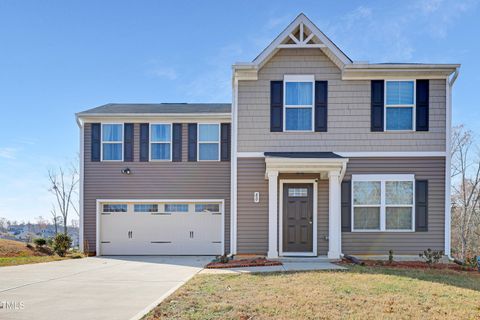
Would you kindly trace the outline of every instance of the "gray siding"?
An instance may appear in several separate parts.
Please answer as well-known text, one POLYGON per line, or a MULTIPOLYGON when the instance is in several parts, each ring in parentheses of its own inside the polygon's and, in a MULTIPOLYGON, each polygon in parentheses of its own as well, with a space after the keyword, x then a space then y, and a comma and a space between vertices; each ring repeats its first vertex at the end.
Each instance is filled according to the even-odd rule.
MULTIPOLYGON (((417 254, 426 248, 439 249, 444 249, 444 225, 445 159, 440 157, 433 158, 350 158, 345 176, 345 180, 351 179, 351 174, 415 174, 416 179, 428 179, 429 183, 429 232, 389 233, 390 232, 362 233, 342 232, 342 249, 344 253, 355 254, 387 254, 391 248, 395 254, 417 254)), ((266 254, 268 247, 268 182, 265 178, 265 162, 263 158, 238 158, 238 253, 251 253, 266 254), (260 203, 256 204, 253 201, 253 195, 256 191, 260 192, 260 203)), ((328 241, 324 238, 328 233, 328 180, 318 180, 318 255, 326 255, 328 251, 328 241)), ((280 174, 279 179, 316 178, 320 175, 310 175, 280 174)))
POLYGON ((395 133, 370 132, 370 81, 341 81, 341 71, 318 49, 282 49, 260 70, 256 81, 239 81, 238 96, 238 152, 291 151, 331 151, 335 152, 376 151, 445 151, 446 101, 445 80, 430 80, 430 127, 428 132, 395 133), (284 74, 314 74, 316 80, 328 80, 328 132, 322 133, 271 133, 269 129, 270 121, 270 80, 283 80, 284 74))
POLYGON ((186 162, 187 136, 187 124, 183 124, 183 131, 182 162, 139 162, 139 124, 135 124, 134 133, 134 162, 91 162, 91 126, 88 122, 85 126, 84 179, 84 235, 91 252, 95 251, 96 239, 96 199, 225 199, 225 250, 229 253, 230 239, 230 162, 186 162), (128 176, 121 174, 120 170, 127 167, 132 170, 132 174, 128 176))

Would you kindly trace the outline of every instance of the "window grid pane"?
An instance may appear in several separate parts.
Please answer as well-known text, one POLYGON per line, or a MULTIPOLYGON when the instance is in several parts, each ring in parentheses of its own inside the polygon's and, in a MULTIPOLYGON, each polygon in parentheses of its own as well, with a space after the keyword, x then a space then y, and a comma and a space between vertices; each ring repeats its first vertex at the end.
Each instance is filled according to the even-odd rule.
POLYGON ((386 107, 386 130, 413 130, 413 107, 386 107))
POLYGON ((380 230, 380 207, 354 207, 354 229, 359 230, 380 230))
POLYGON ((216 212, 214 213, 220 212, 220 205, 218 204, 195 204, 195 212, 216 212))
POLYGON ((414 81, 387 81, 386 86, 386 92, 387 96, 386 103, 388 105, 414 105, 414 81))
POLYGON ((354 205, 380 205, 381 201, 381 181, 354 181, 354 205))
POLYGON ((171 140, 171 125, 169 124, 152 124, 151 127, 151 141, 154 142, 170 142, 171 140))
POLYGON ((413 181, 388 181, 385 183, 386 203, 388 205, 413 205, 413 181))
POLYGON ((199 160, 218 160, 219 158, 219 144, 217 143, 200 143, 199 146, 199 160))
POLYGON ((286 82, 286 90, 285 105, 312 105, 313 97, 312 98, 313 92, 313 86, 312 82, 286 82))
POLYGON ((386 207, 386 230, 412 230, 412 207, 386 207))
POLYGON ((307 188, 289 188, 288 191, 288 196, 291 197, 307 197, 308 193, 308 192, 307 188))
POLYGON ((102 146, 102 151, 103 157, 102 155, 103 160, 122 160, 122 143, 103 143, 102 146))
POLYGON ((127 204, 104 204, 103 207, 103 212, 127 212, 127 204))
POLYGON ((151 159, 154 160, 170 160, 170 150, 171 144, 169 143, 152 143, 151 146, 151 159))
POLYGON ((134 207, 134 212, 140 212, 144 213, 149 212, 158 212, 158 204, 135 204, 134 207))
POLYGON ((312 108, 290 108, 286 107, 286 130, 290 130, 292 131, 296 130, 301 131, 307 131, 312 130, 312 108))
POLYGON ((121 124, 103 124, 102 127, 102 141, 105 142, 119 142, 123 141, 122 137, 123 125, 121 124))
POLYGON ((215 141, 219 141, 219 125, 217 124, 199 124, 199 141, 208 141, 210 142, 215 141))
POLYGON ((188 204, 165 204, 165 212, 188 212, 188 204))

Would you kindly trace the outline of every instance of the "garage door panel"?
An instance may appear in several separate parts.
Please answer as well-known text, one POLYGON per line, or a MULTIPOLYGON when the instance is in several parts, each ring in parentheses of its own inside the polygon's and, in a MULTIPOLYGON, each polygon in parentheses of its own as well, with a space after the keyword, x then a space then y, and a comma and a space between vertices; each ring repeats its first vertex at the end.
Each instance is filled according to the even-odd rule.
POLYGON ((131 203, 127 212, 117 212, 105 215, 101 214, 100 229, 101 255, 219 255, 223 253, 223 239, 222 214, 218 214, 206 212, 197 213, 191 212, 187 213, 181 212, 166 214, 133 212, 133 203, 131 203))

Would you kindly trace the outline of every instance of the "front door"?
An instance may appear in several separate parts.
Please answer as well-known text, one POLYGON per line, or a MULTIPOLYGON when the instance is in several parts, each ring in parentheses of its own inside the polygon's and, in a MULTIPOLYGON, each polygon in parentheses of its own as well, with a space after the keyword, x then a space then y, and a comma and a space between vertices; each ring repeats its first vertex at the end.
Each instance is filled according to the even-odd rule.
POLYGON ((283 197, 283 252, 308 253, 313 252, 313 184, 307 184, 292 183, 288 184, 284 184, 283 197))

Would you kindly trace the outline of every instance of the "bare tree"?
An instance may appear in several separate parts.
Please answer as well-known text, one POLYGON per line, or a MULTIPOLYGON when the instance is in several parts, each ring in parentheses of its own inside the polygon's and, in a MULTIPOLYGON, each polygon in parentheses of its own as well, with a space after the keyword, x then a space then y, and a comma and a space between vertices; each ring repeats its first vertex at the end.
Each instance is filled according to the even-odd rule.
POLYGON ((67 226, 69 210, 73 207, 75 207, 72 197, 77 187, 79 181, 78 176, 79 178, 78 171, 75 166, 71 166, 71 167, 67 175, 64 169, 60 166, 58 172, 50 169, 48 172, 49 179, 51 186, 49 190, 51 193, 55 195, 57 208, 61 215, 63 219, 63 223, 64 233, 67 234, 68 230, 67 226))
POLYGON ((59 217, 56 211, 56 209, 54 205, 52 205, 52 208, 50 212, 51 212, 53 224, 54 224, 55 231, 55 235, 59 234, 58 233, 58 229, 59 217))
POLYGON ((472 150, 475 146, 473 136, 471 131, 466 129, 462 126, 454 127, 454 132, 452 136, 452 199, 453 243, 457 248, 458 254, 461 259, 465 259, 478 246, 480 219, 480 159, 477 148, 477 155, 472 155, 472 150))

